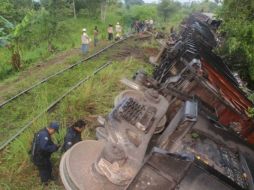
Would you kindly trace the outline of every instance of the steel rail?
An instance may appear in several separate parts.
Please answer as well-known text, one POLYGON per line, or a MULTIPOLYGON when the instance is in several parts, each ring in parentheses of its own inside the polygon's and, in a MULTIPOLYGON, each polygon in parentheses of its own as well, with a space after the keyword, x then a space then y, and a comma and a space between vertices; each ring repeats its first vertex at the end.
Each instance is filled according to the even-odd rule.
POLYGON ((2 150, 9 144, 14 140, 30 126, 37 120, 46 113, 48 112, 54 107, 69 94, 74 90, 79 87, 79 86, 95 76, 98 73, 102 70, 104 69, 112 63, 111 61, 108 62, 102 65, 94 71, 91 75, 84 78, 73 86, 60 97, 52 103, 45 109, 30 121, 21 128, 17 133, 0 145, 0 150, 2 150))
POLYGON ((101 53, 107 50, 113 46, 128 39, 134 35, 130 35, 120 40, 115 42, 103 48, 97 52, 91 55, 90 56, 79 61, 74 64, 70 65, 70 66, 55 73, 38 82, 26 89, 17 94, 1 103, 0 104, 0 108, 1 108, 5 105, 9 103, 19 97, 23 95, 29 91, 35 88, 43 83, 48 81, 50 79, 60 74, 77 66, 82 63, 91 59, 95 57, 101 53))

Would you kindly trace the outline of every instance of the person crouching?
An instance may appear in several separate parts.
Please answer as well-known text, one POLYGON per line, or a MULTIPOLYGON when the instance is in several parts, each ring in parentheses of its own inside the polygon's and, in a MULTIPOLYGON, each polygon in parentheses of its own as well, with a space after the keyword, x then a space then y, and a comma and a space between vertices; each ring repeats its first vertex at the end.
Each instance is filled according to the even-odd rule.
POLYGON ((64 137, 64 142, 63 146, 61 150, 63 151, 61 152, 64 152, 71 148, 73 145, 81 141, 82 141, 81 134, 86 125, 86 123, 82 120, 78 120, 78 121, 74 123, 71 127, 67 128, 67 132, 65 138, 64 137))

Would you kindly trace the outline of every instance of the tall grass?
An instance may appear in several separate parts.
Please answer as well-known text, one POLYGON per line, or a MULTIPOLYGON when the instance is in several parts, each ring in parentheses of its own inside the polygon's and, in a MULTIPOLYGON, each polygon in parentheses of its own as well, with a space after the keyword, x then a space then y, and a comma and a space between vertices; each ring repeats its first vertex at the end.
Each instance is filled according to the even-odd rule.
MULTIPOLYGON (((36 168, 31 163, 29 159, 28 153, 27 153, 30 147, 34 132, 43 127, 53 120, 58 120, 61 125, 60 133, 55 135, 55 141, 63 142, 63 138, 65 134, 66 126, 70 125, 75 120, 81 118, 87 120, 88 126, 82 135, 84 139, 90 139, 94 138, 94 129, 97 124, 96 119, 98 115, 105 115, 112 109, 114 97, 125 87, 118 82, 123 77, 131 77, 134 72, 140 68, 150 70, 150 66, 144 64, 142 61, 131 58, 124 61, 116 61, 98 74, 96 76, 76 90, 62 101, 55 110, 45 115, 37 121, 26 131, 6 149, 1 154, 0 163, 0 189, 32 189, 42 189, 39 180, 36 168)), ((61 154, 59 153, 53 155, 53 160, 55 167, 54 173, 57 175, 57 166, 58 166, 61 154)), ((48 99, 44 95, 36 96, 42 107, 48 104, 48 99)), ((50 185, 49 189, 62 189, 61 183, 59 181, 50 185)), ((45 88, 45 94, 49 93, 45 88)))
MULTIPOLYGON (((13 96, 24 89, 41 80, 67 67, 71 64, 75 63, 81 59, 80 52, 81 54, 80 50, 76 50, 69 54, 67 53, 64 59, 61 57, 57 56, 51 59, 45 64, 42 62, 40 62, 40 66, 34 66, 28 70, 22 72, 18 75, 13 75, 9 78, 5 80, 0 82, 0 89, 4 89, 5 90, 1 92, 0 97, 0 101, 3 102, 4 100, 9 98, 13 96)), ((108 44, 109 43, 105 41, 101 41, 95 49, 92 45, 90 48, 90 51, 87 56, 88 56, 96 51, 97 51, 108 44)))
POLYGON ((89 75, 96 68, 103 64, 106 59, 101 59, 98 61, 91 61, 81 65, 59 76, 54 78, 46 83, 45 83, 31 91, 27 95, 23 96, 12 102, 7 105, 0 110, 0 126, 6 126, 0 129, 0 142, 8 138, 19 129, 20 126, 22 126, 38 114, 47 107, 55 100, 68 90, 69 88, 75 84, 84 77, 89 75), (41 102, 41 97, 47 98, 43 101, 46 103, 41 102))
MULTIPOLYGON (((45 83, 30 91, 27 95, 23 96, 12 102, 7 105, 0 110, 0 126, 5 126, 0 129, 0 143, 1 143, 8 139, 19 130, 21 126, 23 126, 31 120, 37 115, 44 110, 71 87, 86 76, 88 76, 94 69, 107 62, 110 53, 100 55, 100 59, 96 60, 91 60, 74 68, 71 70, 53 78, 49 82, 45 83), (47 99, 42 103, 40 97, 44 97, 47 99)), ((115 54, 117 54, 118 49, 125 44, 121 44, 117 47, 115 49, 116 50, 115 54)), ((114 49, 109 49, 114 52, 114 49)), ((33 78, 34 76, 30 77, 33 78)))

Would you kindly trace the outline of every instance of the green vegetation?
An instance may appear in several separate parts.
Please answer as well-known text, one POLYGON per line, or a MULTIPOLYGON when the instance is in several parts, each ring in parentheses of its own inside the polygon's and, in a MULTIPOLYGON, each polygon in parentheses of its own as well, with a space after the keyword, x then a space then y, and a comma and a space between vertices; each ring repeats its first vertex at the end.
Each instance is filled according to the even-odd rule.
MULTIPOLYGON (((91 20, 87 19, 79 18, 75 19, 71 18, 64 21, 59 22, 59 29, 57 30, 62 30, 59 35, 49 42, 42 40, 47 37, 39 36, 41 37, 36 39, 36 41, 32 38, 28 41, 27 39, 25 45, 22 45, 21 57, 22 63, 22 69, 25 69, 32 64, 34 64, 39 60, 43 59, 44 60, 49 57, 60 51, 76 47, 79 47, 80 43, 80 39, 81 31, 84 27, 88 28, 88 33, 91 34, 95 25, 100 25, 100 31, 106 31, 107 25, 98 20, 95 22, 91 20), (65 27, 65 30, 61 29, 65 27)), ((7 49, 1 49, 0 56, 2 61, 0 64, 0 79, 4 79, 9 75, 14 72, 13 68, 11 64, 11 52, 7 49)), ((40 33, 39 27, 44 28, 43 25, 37 26, 33 24, 29 29, 34 32, 30 34, 30 38, 33 34, 35 39, 39 32, 40 33)), ((101 32, 100 38, 104 38, 107 36, 101 32)), ((114 19, 110 19, 117 23, 117 17, 114 19)), ((38 13, 32 12, 31 16, 38 13)), ((44 34, 47 31, 42 30, 44 34)), ((112 17, 110 14, 108 18, 112 17)), ((39 17, 41 15, 36 15, 39 17)))
POLYGON ((204 1, 198 2, 195 1, 191 2, 190 9, 193 12, 206 12, 215 13, 218 9, 219 8, 218 3, 219 3, 218 0, 214 2, 213 1, 205 0, 204 1))
POLYGON ((249 83, 249 87, 254 88, 254 43, 254 18, 253 14, 254 10, 254 4, 252 0, 245 0, 241 1, 233 0, 225 0, 219 12, 219 17, 223 20, 223 24, 221 29, 221 33, 224 38, 225 36, 225 41, 224 45, 220 49, 221 53, 225 58, 232 68, 238 71, 243 79, 249 83))
MULTIPOLYGON (((0 130, 0 145, 14 134, 23 126, 31 120, 37 115, 48 107, 52 103, 63 94, 72 86, 87 76, 89 76, 94 70, 102 65, 107 62, 110 56, 108 52, 107 54, 100 55, 100 60, 89 60, 89 61, 79 65, 78 66, 55 77, 46 83, 41 84, 41 85, 29 92, 29 94, 21 97, 5 106, 0 111, 1 118, 0 119, 0 126, 6 126, 0 130), (41 102, 41 97, 45 97, 45 103, 41 102)), ((126 45, 124 41, 116 48, 120 48, 126 45)), ((110 50, 114 51, 114 48, 110 50)), ((114 53, 111 56, 115 56, 114 53)))
MULTIPOLYGON (((150 4, 146 5, 147 4, 143 5, 137 5, 127 8, 129 9, 124 9, 124 12, 122 13, 124 21, 125 24, 131 25, 131 23, 135 20, 144 20, 153 18, 157 18, 157 6, 153 4, 149 5, 150 4)), ((156 21, 158 22, 157 19, 156 21)))
MULTIPOLYGON (((15 95, 19 92, 23 90, 57 72, 75 63, 81 59, 80 57, 80 53, 79 49, 72 49, 74 50, 64 52, 59 54, 56 56, 45 61, 47 63, 41 62, 38 63, 40 64, 34 65, 26 71, 21 72, 19 76, 18 75, 12 76, 14 77, 9 78, 0 84, 0 89, 5 89, 1 92, 0 97, 0 101, 2 102, 7 99, 10 98, 15 95)), ((97 51, 103 47, 105 47, 108 43, 104 42, 100 42, 98 46, 96 48, 90 47, 91 52, 87 55, 94 53, 93 52, 97 51)))
POLYGON ((146 4, 141 0, 126 0, 124 5, 121 0, 40 0, 40 2, 27 0, 3 0, 0 5, 0 44, 3 48, 0 49, 0 80, 6 79, 14 75, 18 75, 20 71, 25 70, 32 65, 38 64, 39 61, 43 61, 48 58, 53 56, 60 51, 68 50, 72 48, 78 48, 80 45, 80 39, 81 31, 84 27, 88 29, 88 33, 92 38, 94 25, 98 26, 100 33, 99 39, 104 40, 107 36, 106 31, 108 24, 114 24, 119 21, 124 27, 125 31, 129 31, 132 22, 137 19, 154 19, 157 29, 165 25, 167 29, 177 24, 188 14, 193 11, 208 10, 212 7, 210 2, 205 1, 200 4, 182 5, 171 0, 163 0, 159 5, 155 4, 146 4), (167 5, 164 8, 164 2, 167 5))
MULTIPOLYGON (((2 0, 0 7, 0 78, 1 82, 0 87, 1 93, 0 102, 14 95, 19 91, 81 59, 78 51, 73 48, 79 48, 81 31, 84 27, 88 29, 88 34, 92 37, 94 26, 98 26, 100 33, 100 47, 106 45, 107 29, 108 24, 114 24, 119 21, 124 27, 125 32, 129 31, 130 26, 133 21, 139 19, 143 20, 153 18, 156 28, 166 27, 167 29, 180 23, 185 16, 196 11, 215 12, 218 8, 218 4, 205 0, 200 3, 181 4, 171 0, 162 0, 160 4, 146 4, 141 0, 126 0, 126 5, 117 0, 43 0, 39 3, 28 0, 2 0), (70 55, 61 57, 58 53, 63 51, 67 52, 74 51, 70 55), (1 88, 3 83, 9 88, 1 88), (42 62, 48 62, 45 66, 42 62)), ((36 168, 30 162, 28 153, 34 132, 41 128, 53 120, 59 120, 63 129, 55 137, 55 141, 62 142, 65 134, 65 127, 70 125, 74 121, 81 118, 88 121, 88 127, 83 134, 84 139, 94 138, 94 129, 97 124, 96 120, 98 115, 105 115, 112 109, 114 97, 125 87, 118 82, 123 77, 131 77, 134 72, 139 69, 152 70, 150 66, 145 63, 146 55, 138 56, 144 59, 136 59, 134 55, 140 51, 157 48, 156 40, 143 42, 131 40, 101 55, 96 60, 92 60, 73 69, 31 91, 28 95, 16 100, 0 110, 0 143, 4 141, 63 94, 72 86, 110 59, 114 63, 69 95, 53 109, 38 120, 16 140, 0 153, 0 189, 43 189, 39 182, 36 168), (134 51, 127 57, 121 55, 126 49, 134 51)), ((254 40, 253 5, 250 0, 243 1, 238 6, 236 0, 226 0, 221 8, 220 16, 225 24, 222 29, 222 33, 226 38, 225 44, 220 51, 226 54, 227 59, 236 69, 240 62, 240 73, 254 81, 254 71, 253 67, 254 55, 253 44, 254 40), (246 68, 250 68, 247 76, 246 68)), ((55 165, 54 175, 58 176, 58 166, 61 154, 57 153, 53 158, 55 165)), ((48 189, 63 189, 59 180, 49 185, 48 189)), ((253 117, 254 110, 250 109, 249 114, 253 117)))
MULTIPOLYGON (((24 5, 19 5, 25 7, 27 11, 26 14, 23 14, 23 19, 19 21, 15 16, 5 13, 4 16, 10 20, 8 21, 3 16, 0 20, 0 29, 1 33, 0 40, 2 47, 4 44, 6 48, 2 48, 0 54, 0 80, 8 77, 16 71, 23 70, 40 60, 48 58, 58 52, 75 47, 79 47, 82 28, 86 27, 88 29, 88 33, 92 36, 94 26, 98 24, 101 34, 100 39, 105 39, 106 35, 104 33, 106 30, 107 24, 112 22, 113 25, 115 23, 120 19, 115 12, 111 12, 114 8, 113 6, 107 9, 109 12, 105 20, 101 20, 97 18, 96 11, 93 11, 93 14, 85 11, 89 8, 82 9, 83 4, 79 5, 81 9, 78 9, 79 17, 76 19, 71 16, 70 15, 71 8, 67 2, 62 0, 51 0, 49 1, 43 0, 38 8, 24 5), (17 23, 10 28, 6 23, 17 23)), ((6 0, 6 4, 3 4, 0 5, 0 10, 4 9, 5 5, 9 3, 9 5, 15 4, 10 0, 6 0)), ((93 6, 97 2, 93 1, 93 6)))
MULTIPOLYGON (((220 29, 220 33, 223 40, 222 46, 217 50, 224 58, 231 68, 239 73, 241 78, 246 82, 247 87, 253 90, 254 88, 254 25, 254 18, 253 14, 254 10, 254 4, 252 0, 236 1, 238 0, 227 0, 222 2, 223 3, 218 12, 218 16, 222 19, 222 25, 220 29)), ((253 118, 254 114, 254 108, 249 108, 248 115, 253 118)), ((249 94, 249 99, 254 103, 254 94, 253 92, 249 94)))
POLYGON ((164 22, 168 20, 172 15, 180 9, 181 9, 181 4, 178 2, 172 1, 162 0, 162 1, 158 6, 158 10, 159 14, 163 17, 164 22))
MULTIPOLYGON (((99 73, 91 80, 85 83, 72 93, 65 98, 56 108, 38 120, 16 140, 1 153, 0 163, 0 189, 32 189, 43 189, 39 182, 38 172, 35 167, 31 164, 28 154, 34 132, 41 128, 53 120, 58 120, 61 124, 62 127, 59 134, 55 135, 55 141, 62 142, 65 134, 65 127, 69 125, 77 119, 81 118, 88 121, 88 127, 82 135, 84 139, 90 139, 94 137, 94 127, 97 125, 96 120, 98 115, 105 115, 112 109, 114 98, 119 92, 125 88, 119 81, 122 77, 126 77, 130 78, 136 70, 144 69, 150 72, 152 68, 142 60, 134 58, 137 52, 143 50, 143 45, 138 41, 131 40, 118 47, 112 49, 95 60, 97 61, 92 61, 86 65, 80 67, 74 72, 81 77, 83 73, 91 74, 98 64, 99 65, 103 63, 107 60, 112 60, 114 63, 99 73), (117 57, 118 53, 124 50, 127 47, 133 49, 131 56, 127 57, 117 57)), ((30 112, 34 112, 44 108, 49 104, 51 99, 56 92, 55 85, 52 84, 58 83, 58 91, 64 88, 66 84, 71 83, 73 74, 70 73, 64 78, 69 80, 60 81, 60 78, 43 87, 34 91, 33 94, 37 94, 33 101, 35 106, 31 107, 30 112)), ((58 167, 61 154, 58 153, 53 155, 53 161, 55 165, 55 175, 58 176, 58 167)), ((29 99, 23 98, 21 102, 16 102, 16 109, 22 111, 25 103, 28 103, 29 99)), ((62 189, 60 178, 59 180, 51 184, 47 189, 62 189)))
POLYGON ((140 5, 144 4, 144 1, 142 0, 124 0, 124 1, 126 5, 127 6, 136 5, 140 5))

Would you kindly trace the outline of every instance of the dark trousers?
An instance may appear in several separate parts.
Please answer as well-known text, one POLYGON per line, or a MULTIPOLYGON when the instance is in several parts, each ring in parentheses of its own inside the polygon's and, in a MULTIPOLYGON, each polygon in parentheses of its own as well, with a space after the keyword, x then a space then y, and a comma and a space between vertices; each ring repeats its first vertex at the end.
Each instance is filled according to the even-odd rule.
POLYGON ((98 39, 96 38, 94 38, 94 47, 96 47, 98 42, 98 39))
POLYGON ((109 41, 113 40, 113 33, 108 33, 108 39, 109 41))
POLYGON ((52 165, 50 161, 51 160, 47 160, 45 163, 45 164, 38 166, 37 165, 39 172, 39 173, 41 180, 42 183, 46 183, 50 180, 52 179, 52 165))

